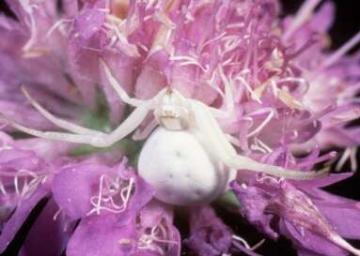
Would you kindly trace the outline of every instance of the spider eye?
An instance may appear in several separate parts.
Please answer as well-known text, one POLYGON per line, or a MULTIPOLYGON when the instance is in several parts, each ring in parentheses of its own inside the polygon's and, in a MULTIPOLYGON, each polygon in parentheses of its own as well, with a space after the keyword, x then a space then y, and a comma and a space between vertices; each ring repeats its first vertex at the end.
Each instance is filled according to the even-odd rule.
POLYGON ((172 91, 164 95, 154 113, 156 118, 160 125, 169 130, 183 130, 187 129, 190 125, 190 110, 188 106, 187 100, 181 96, 181 94, 174 92, 176 91, 172 91))

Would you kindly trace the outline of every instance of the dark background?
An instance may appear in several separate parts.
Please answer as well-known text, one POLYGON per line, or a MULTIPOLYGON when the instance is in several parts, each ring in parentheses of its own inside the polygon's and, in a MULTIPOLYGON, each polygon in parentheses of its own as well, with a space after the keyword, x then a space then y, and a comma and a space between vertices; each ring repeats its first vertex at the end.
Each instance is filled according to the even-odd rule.
MULTIPOLYGON (((336 6, 336 19, 334 24, 330 31, 330 35, 332 39, 332 48, 334 49, 340 46, 344 43, 356 33, 360 30, 360 0, 332 0, 336 6)), ((305 0, 279 0, 282 4, 283 8, 283 14, 296 13, 296 12, 304 1, 305 0)), ((326 2, 325 0, 321 2, 326 2)))
MULTIPOLYGON (((330 35, 332 39, 331 49, 335 49, 339 47, 360 30, 360 0, 334 0, 336 7, 336 21, 330 31, 330 35)), ((244 237, 249 238, 249 242, 253 244, 261 240, 262 236, 253 227, 249 225, 237 214, 232 214, 219 208, 218 213, 228 225, 232 227, 236 233, 244 235, 244 237)), ((353 199, 360 200, 360 174, 356 173, 352 178, 327 188, 327 191, 353 199)), ((296 255, 296 253, 291 247, 291 243, 285 239, 281 239, 277 243, 268 240, 257 250, 258 254, 275 256, 279 255, 284 256, 289 256, 296 255)), ((6 254, 7 255, 16 255, 16 252, 25 236, 36 216, 43 206, 45 201, 34 210, 26 223, 17 236, 17 242, 12 244, 6 254)), ((303 0, 282 0, 283 8, 282 15, 294 13, 299 9, 303 0)), ((4 12, 11 16, 3 0, 0 0, 0 12, 4 12)), ((360 247, 360 243, 358 242, 353 243, 358 247, 360 247)), ((345 166, 344 171, 349 170, 349 166, 345 166)), ((360 45, 353 50, 354 51, 360 49, 360 45)), ((180 226, 183 226, 184 223, 180 220, 180 226)), ((185 251, 183 255, 188 255, 185 251)), ((358 159, 360 160, 359 154, 358 159)))

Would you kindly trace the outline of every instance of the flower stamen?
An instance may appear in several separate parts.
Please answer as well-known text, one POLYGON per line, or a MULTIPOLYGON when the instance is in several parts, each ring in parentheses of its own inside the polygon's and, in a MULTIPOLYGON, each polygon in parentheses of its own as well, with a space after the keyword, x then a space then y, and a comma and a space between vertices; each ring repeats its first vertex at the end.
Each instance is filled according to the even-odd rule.
POLYGON ((98 195, 91 197, 90 202, 93 207, 87 214, 88 216, 94 213, 98 215, 103 211, 107 211, 113 213, 119 213, 124 212, 127 208, 128 203, 130 199, 135 183, 133 178, 131 178, 127 181, 122 180, 118 177, 114 179, 112 179, 106 175, 101 175, 99 183, 98 195))
POLYGON ((256 128, 252 131, 247 134, 247 138, 251 137, 259 133, 268 125, 275 115, 275 110, 271 108, 264 108, 264 109, 257 111, 249 115, 253 115, 262 114, 268 112, 268 114, 267 116, 261 124, 256 128))
POLYGON ((6 196, 7 194, 7 192, 4 185, 2 181, 0 179, 0 192, 4 195, 6 196))
POLYGON ((155 243, 158 243, 168 245, 177 245, 178 243, 177 241, 171 240, 162 237, 168 237, 168 233, 166 227, 165 227, 161 224, 158 225, 150 229, 150 234, 145 231, 146 232, 140 236, 138 248, 144 250, 152 250, 157 252, 161 254, 162 255, 166 255, 166 249, 162 247, 163 246, 155 243))
POLYGON ((321 1, 322 0, 307 0, 301 7, 292 22, 288 29, 284 32, 283 39, 286 42, 290 39, 293 34, 307 21, 311 18, 313 12, 316 7, 321 1))

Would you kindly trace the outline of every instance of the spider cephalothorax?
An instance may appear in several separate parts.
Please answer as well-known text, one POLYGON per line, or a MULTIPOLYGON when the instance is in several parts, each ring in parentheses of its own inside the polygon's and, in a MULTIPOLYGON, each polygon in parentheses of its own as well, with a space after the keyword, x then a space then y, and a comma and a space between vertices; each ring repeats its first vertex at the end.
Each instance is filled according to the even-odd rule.
POLYGON ((16 128, 26 133, 39 137, 70 142, 87 144, 97 147, 108 147, 131 133, 141 124, 151 110, 159 127, 150 135, 140 154, 138 170, 140 175, 155 188, 157 198, 168 203, 181 205, 196 204, 211 201, 224 191, 231 175, 231 170, 238 170, 245 169, 250 171, 261 172, 275 176, 296 179, 308 179, 323 174, 321 173, 296 171, 261 163, 239 154, 229 141, 230 135, 223 132, 216 119, 221 111, 212 108, 197 100, 184 97, 178 90, 166 88, 149 100, 141 100, 130 98, 118 83, 105 63, 101 61, 101 66, 110 83, 122 101, 136 108, 115 130, 108 134, 86 128, 56 117, 50 113, 40 105, 23 89, 24 93, 35 108, 49 120, 56 125, 70 132, 45 132, 26 127, 6 119, 16 128))
POLYGON ((164 92, 156 104, 154 111, 154 115, 158 123, 165 128, 169 130, 185 130, 189 128, 192 121, 192 116, 191 107, 189 103, 180 93, 173 89, 169 88, 164 90, 164 92))

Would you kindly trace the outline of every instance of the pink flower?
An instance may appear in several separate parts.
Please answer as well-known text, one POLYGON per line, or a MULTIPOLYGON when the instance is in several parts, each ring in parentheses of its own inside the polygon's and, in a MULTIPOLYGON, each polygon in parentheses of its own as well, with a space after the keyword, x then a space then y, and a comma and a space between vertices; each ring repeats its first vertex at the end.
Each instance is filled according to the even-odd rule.
MULTIPOLYGON (((303 102, 311 112, 318 116, 319 121, 321 121, 322 128, 313 139, 298 148, 311 148, 314 144, 318 144, 323 148, 327 148, 333 146, 348 148, 338 168, 339 170, 343 161, 351 155, 355 155, 358 142, 356 139, 359 132, 357 127, 348 128, 347 125, 350 121, 355 120, 360 117, 360 109, 357 103, 358 101, 359 82, 360 78, 359 73, 359 54, 354 54, 352 57, 345 54, 360 42, 360 34, 358 33, 335 52, 328 52, 326 49, 330 43, 327 33, 334 21, 334 16, 335 8, 332 2, 325 2, 315 14, 314 10, 320 1, 310 1, 305 2, 295 17, 289 17, 284 20, 284 30, 283 41, 294 45, 301 50, 295 54, 296 58, 293 59, 293 64, 297 66, 301 71, 306 82, 306 91, 303 95, 303 102), (311 19, 307 18, 312 15, 311 19)), ((356 161, 351 156, 351 165, 353 170, 357 169, 356 161)))
MULTIPOLYGON (((212 174, 203 179, 196 179, 190 175, 178 182, 171 180, 173 172, 152 168, 170 175, 155 180, 163 184, 147 184, 151 181, 134 168, 142 145, 138 140, 147 139, 158 125, 172 134, 177 133, 163 124, 161 118, 179 121, 183 133, 199 147, 209 169, 225 169, 228 177, 232 171, 227 161, 221 162, 216 159, 251 159, 244 167, 234 171, 230 189, 241 204, 240 213, 266 236, 276 240, 281 234, 290 239, 301 255, 344 255, 349 252, 360 255, 344 238, 360 239, 358 229, 358 202, 325 193, 322 188, 352 175, 338 174, 306 181, 299 181, 248 172, 252 163, 259 163, 259 172, 269 172, 266 168, 284 167, 284 173, 299 169, 304 177, 320 163, 329 163, 337 158, 336 152, 322 153, 334 145, 345 150, 339 161, 338 170, 350 158, 353 170, 357 168, 354 158, 359 141, 359 129, 347 125, 360 116, 358 103, 359 79, 359 54, 345 55, 360 39, 359 33, 336 51, 330 53, 326 48, 329 40, 326 34, 333 21, 334 5, 328 1, 315 10, 321 0, 306 0, 296 15, 279 18, 280 4, 275 0, 161 0, 157 1, 95 0, 69 1, 15 0, 6 2, 15 18, 0 13, 0 110, 1 114, 0 157, 0 253, 11 251, 18 235, 25 232, 21 227, 34 209, 41 212, 15 254, 30 255, 61 254, 63 250, 69 255, 180 255, 182 238, 189 249, 199 255, 221 255, 241 251, 251 255, 257 254, 218 217, 208 203, 184 207, 190 217, 190 233, 188 238, 181 237, 175 221, 174 208, 156 195, 161 186, 167 189, 161 193, 189 193, 191 199, 199 186, 212 192, 213 187, 225 179, 212 174), (156 97, 155 105, 171 106, 160 119, 155 106, 146 110, 156 95, 176 91, 192 108, 156 97), (100 139, 128 118, 133 104, 140 118, 125 122, 124 133, 133 135, 108 143, 100 139), (22 137, 21 130, 31 134, 24 126, 44 131, 56 129, 54 123, 75 133, 36 133, 40 138, 22 137), (60 139, 82 136, 80 142, 91 145, 113 145, 100 150, 90 146, 69 144, 60 139), (214 139, 207 135, 224 137, 218 147, 225 145, 223 153, 203 141, 214 139), (181 117, 174 115, 173 105, 182 107, 190 121, 182 128, 181 117), (48 245, 41 245, 40 236, 57 233, 48 245), (143 105, 124 103, 121 99, 132 97, 143 105), (188 179, 195 184, 192 191, 182 191, 189 183, 188 179), (195 132, 194 123, 201 121, 203 129, 195 132), (198 112, 212 116, 200 120, 198 112), (83 129, 78 124, 98 130, 83 129), (170 189, 178 183, 180 190, 170 189), (47 137, 61 141, 48 142, 47 137), (298 159, 297 153, 306 154, 298 159), (131 130, 132 123, 138 124, 131 130)), ((176 163, 162 155, 146 162, 168 159, 168 165, 182 175, 182 168, 192 169, 193 163, 178 164, 187 159, 180 155, 176 163)), ((162 149, 171 147, 165 142, 162 149)), ((200 174, 207 170, 196 170, 200 174)))

